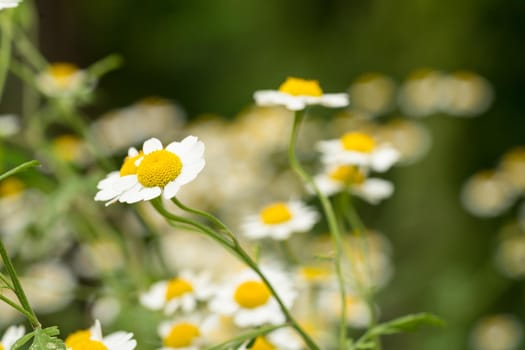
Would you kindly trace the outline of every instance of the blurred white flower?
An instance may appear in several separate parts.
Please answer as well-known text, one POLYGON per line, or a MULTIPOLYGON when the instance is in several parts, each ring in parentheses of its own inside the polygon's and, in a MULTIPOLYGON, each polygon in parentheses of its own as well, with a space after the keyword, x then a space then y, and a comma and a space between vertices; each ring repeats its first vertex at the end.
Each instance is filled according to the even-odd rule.
POLYGON ((445 76, 439 71, 428 69, 420 69, 411 73, 402 85, 399 92, 398 101, 402 112, 413 117, 425 117, 439 111, 445 100, 445 96, 443 90, 443 84, 445 76))
POLYGON ((47 69, 36 76, 36 84, 42 93, 50 97, 71 97, 80 93, 86 88, 88 83, 86 73, 73 64, 64 62, 50 64, 47 69))
POLYGON ((473 350, 517 350, 522 340, 523 334, 523 326, 514 316, 505 314, 499 314, 485 317, 479 320, 474 327, 471 333, 470 340, 470 345, 473 350))
POLYGON ((349 102, 347 93, 328 94, 324 94, 317 81, 313 80, 306 80, 298 78, 288 77, 286 81, 280 85, 279 90, 263 90, 254 92, 254 98, 258 106, 283 106, 290 110, 295 111, 302 110, 311 105, 322 105, 326 107, 331 107, 335 108, 348 106, 349 102))
POLYGON ((442 90, 445 94, 441 110, 454 116, 460 116, 469 117, 476 116, 484 112, 491 104, 493 100, 493 90, 489 82, 484 78, 474 72, 464 71, 457 71, 445 77, 442 82, 442 90))
POLYGON ((243 344, 238 350, 295 350, 299 350, 304 348, 303 344, 301 340, 294 331, 289 328, 281 328, 270 332, 264 335, 257 336, 252 344, 249 348, 247 347, 248 343, 243 344))
POLYGON ((352 165, 332 165, 326 167, 324 172, 315 176, 314 181, 321 192, 329 196, 342 191, 350 190, 355 195, 362 198, 366 201, 372 204, 376 204, 392 195, 394 188, 393 184, 389 181, 378 178, 368 178, 364 172, 359 167, 352 165))
POLYGON ((192 314, 177 317, 169 321, 165 321, 160 324, 158 328, 158 333, 162 340, 163 346, 158 350, 199 350, 210 344, 213 332, 219 327, 219 317, 215 315, 205 317, 197 314, 192 314))
POLYGON ((66 348, 69 350, 95 349, 104 350, 132 350, 136 347, 137 343, 133 338, 133 333, 122 331, 115 332, 103 337, 101 327, 99 320, 96 320, 93 326, 88 330, 81 330, 73 333, 68 336, 65 341, 66 348))
POLYGON ((101 320, 101 322, 107 325, 111 325, 117 318, 121 311, 121 303, 117 297, 109 296, 104 296, 95 300, 91 308, 91 315, 93 319, 101 320))
MULTIPOLYGON (((244 270, 234 276, 232 276, 224 284, 218 288, 216 295, 211 301, 209 306, 212 311, 222 315, 233 316, 235 324, 240 327, 254 327, 266 324, 278 325, 285 322, 285 317, 275 299, 268 288, 254 271, 250 270, 244 270)), ((260 266, 262 271, 274 288, 286 307, 290 308, 296 297, 296 293, 288 276, 283 272, 270 267, 260 266)))
POLYGON ((14 115, 0 115, 0 138, 3 138, 11 136, 19 132, 21 127, 20 124, 20 118, 14 115))
POLYGON ((507 151, 503 156, 500 162, 498 169, 499 173, 501 173, 505 179, 513 188, 516 192, 521 194, 525 193, 525 146, 518 146, 507 151))
POLYGON ((380 172, 386 171, 398 161, 400 155, 398 151, 387 143, 377 143, 375 139, 366 133, 358 132, 348 132, 338 139, 318 142, 318 148, 322 154, 322 161, 326 164, 343 164, 354 165, 380 172))
POLYGON ((208 273, 195 274, 186 270, 180 273, 177 277, 167 280, 158 282, 152 285, 148 291, 140 295, 140 303, 147 308, 154 310, 163 310, 167 314, 173 314, 175 311, 180 310, 187 312, 193 311, 197 306, 197 302, 209 299, 216 290, 210 283, 210 277, 208 273))
POLYGON ((0 10, 8 8, 13 8, 18 6, 22 0, 0 0, 0 10))
POLYGON ((25 332, 25 327, 23 326, 10 326, 4 333, 0 341, 0 349, 5 350, 11 350, 11 349, 15 342, 23 336, 24 336, 25 332))
POLYGON ((277 240, 286 240, 294 233, 300 233, 308 231, 312 228, 319 219, 318 213, 313 209, 307 206, 302 201, 293 200, 288 202, 278 202, 270 204, 261 209, 259 213, 246 217, 242 225, 242 231, 243 235, 250 239, 259 239, 267 237, 277 240))
POLYGON ((349 89, 350 98, 352 102, 352 107, 364 112, 368 113, 373 116, 381 115, 391 110, 394 104, 395 100, 396 85, 392 79, 384 75, 377 73, 365 73, 367 74, 360 75, 351 85, 349 89))
POLYGON ((501 272, 501 273, 510 278, 517 279, 521 279, 525 278, 525 227, 520 225, 519 222, 505 225, 501 230, 500 236, 500 240, 496 249, 495 260, 496 265, 501 272))

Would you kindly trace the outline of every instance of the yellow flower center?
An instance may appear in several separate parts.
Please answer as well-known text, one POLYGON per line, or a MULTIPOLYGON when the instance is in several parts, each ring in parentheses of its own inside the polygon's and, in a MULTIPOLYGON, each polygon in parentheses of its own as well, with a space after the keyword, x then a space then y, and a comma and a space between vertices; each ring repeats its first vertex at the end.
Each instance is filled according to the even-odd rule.
POLYGON ((83 330, 79 331, 73 333, 66 338, 65 342, 66 348, 74 350, 109 350, 102 342, 90 339, 91 335, 90 330, 83 330))
POLYGON ((279 91, 290 95, 297 96, 313 96, 317 97, 323 95, 323 92, 319 85, 318 81, 314 80, 306 80, 292 77, 288 77, 285 82, 280 85, 279 91))
POLYGON ((137 173, 137 167, 135 164, 136 160, 143 156, 143 152, 141 151, 135 156, 130 157, 128 156, 126 157, 120 169, 120 176, 133 175, 137 173))
POLYGON ((277 348, 267 340, 266 339, 266 338, 262 336, 258 336, 250 349, 251 350, 274 350, 277 348))
POLYGON ((257 281, 246 281, 239 285, 235 291, 234 296, 234 300, 241 306, 245 308, 252 309, 260 306, 266 304, 269 299, 271 294, 268 288, 264 283, 257 281))
POLYGON ((371 153, 376 146, 376 143, 373 138, 366 134, 358 132, 349 132, 342 136, 341 142, 345 150, 360 152, 365 153, 371 153))
POLYGON ((175 154, 166 150, 158 150, 144 156, 144 158, 137 168, 138 181, 146 187, 163 187, 178 177, 182 170, 183 165, 179 157, 175 154))
POLYGON ((64 88, 68 87, 71 82, 72 78, 75 74, 79 72, 78 67, 73 64, 69 63, 54 63, 49 66, 48 71, 49 75, 53 78, 56 84, 64 88))
POLYGON ((163 340, 164 345, 167 347, 178 348, 182 348, 187 347, 191 345, 194 339, 200 335, 200 331, 198 327, 190 323, 179 323, 171 328, 169 333, 163 340))
POLYGON ((14 177, 10 177, 0 182, 0 197, 5 197, 19 194, 23 191, 25 187, 24 183, 20 180, 14 177))
POLYGON ((260 215, 261 219, 264 224, 271 225, 278 224, 289 221, 293 217, 286 203, 276 203, 271 205, 267 206, 261 210, 260 215))
POLYGON ((166 289, 165 298, 167 300, 171 300, 171 299, 179 297, 185 294, 193 291, 193 287, 192 284, 185 280, 180 278, 174 278, 169 281, 166 289))
POLYGON ((327 278, 330 274, 329 270, 328 270, 324 268, 311 266, 304 266, 301 271, 304 278, 308 281, 314 282, 319 281, 321 281, 327 278))
POLYGON ((4 348, 2 344, 0 342, 0 350, 4 350, 4 348))
POLYGON ((364 174, 358 167, 350 165, 340 165, 328 175, 332 180, 344 183, 349 185, 354 184, 359 184, 363 183, 365 178, 364 174))
POLYGON ((63 135, 58 137, 53 140, 53 150, 58 157, 66 161, 72 161, 76 159, 81 153, 83 144, 81 139, 73 135, 63 135))

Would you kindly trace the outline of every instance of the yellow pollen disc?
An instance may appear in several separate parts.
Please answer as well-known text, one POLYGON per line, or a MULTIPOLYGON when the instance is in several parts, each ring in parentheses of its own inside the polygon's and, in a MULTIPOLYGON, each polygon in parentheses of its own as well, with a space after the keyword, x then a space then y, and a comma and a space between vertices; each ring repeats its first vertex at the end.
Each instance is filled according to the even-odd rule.
POLYGON ((169 333, 163 340, 163 344, 167 347, 178 348, 182 348, 187 347, 191 345, 194 339, 200 335, 200 331, 198 327, 190 323, 179 323, 171 328, 169 333))
POLYGON ((267 340, 266 339, 266 338, 262 336, 258 336, 250 349, 251 350, 274 350, 277 348, 267 340))
POLYGON ((67 161, 71 161, 75 160, 82 150, 82 146, 83 144, 81 139, 73 135, 63 135, 58 137, 53 140, 53 150, 58 157, 62 159, 67 161))
POLYGON ((79 71, 78 67, 73 64, 67 63, 56 63, 50 65, 48 69, 49 75, 55 80, 56 84, 62 87, 67 87, 71 81, 71 78, 79 71))
POLYGON ((144 156, 144 158, 137 168, 138 181, 146 187, 163 187, 178 177, 182 170, 183 165, 179 157, 175 154, 166 150, 158 150, 144 156))
POLYGON ((0 342, 0 350, 4 350, 4 348, 2 344, 0 342))
POLYGON ((135 166, 135 164, 136 160, 143 156, 143 152, 141 151, 135 156, 130 157, 128 156, 126 157, 120 169, 120 176, 132 175, 137 173, 137 166, 135 166))
POLYGON ((68 336, 65 341, 66 348, 73 350, 109 350, 102 342, 90 339, 91 335, 90 330, 81 330, 83 331, 78 331, 68 336))
POLYGON ((260 215, 261 219, 264 224, 271 225, 278 224, 289 221, 292 217, 292 214, 285 203, 277 203, 267 206, 261 210, 260 215))
POLYGON ((260 306, 266 304, 269 299, 271 295, 269 290, 266 285, 261 282, 257 281, 246 281, 239 285, 235 291, 234 296, 234 300, 241 306, 245 308, 252 309, 260 306))
POLYGON ((288 77, 285 82, 280 85, 279 91, 290 95, 297 96, 313 96, 317 97, 323 95, 323 92, 319 85, 318 81, 314 80, 306 80, 292 77, 288 77))
POLYGON ((20 180, 14 177, 10 177, 0 182, 0 197, 5 197, 19 194, 24 190, 25 186, 25 184, 20 180))
POLYGON ((165 294, 165 299, 168 300, 179 297, 185 294, 193 291, 193 286, 187 281, 183 279, 177 278, 171 279, 168 283, 165 294))
POLYGON ((328 175, 332 180, 345 183, 350 185, 353 184, 360 184, 364 182, 365 177, 362 171, 358 167, 350 165, 343 165, 339 166, 328 175))
POLYGON ((369 153, 372 152, 376 145, 376 143, 373 138, 366 134, 358 132, 348 132, 341 138, 341 142, 345 150, 354 151, 365 153, 369 153))

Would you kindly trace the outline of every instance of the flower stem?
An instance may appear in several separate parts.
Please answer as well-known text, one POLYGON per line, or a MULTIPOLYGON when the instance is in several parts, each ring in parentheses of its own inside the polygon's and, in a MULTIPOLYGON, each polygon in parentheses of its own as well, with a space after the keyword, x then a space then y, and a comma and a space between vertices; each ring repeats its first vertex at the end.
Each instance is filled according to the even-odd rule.
POLYGON ((341 267, 342 245, 341 234, 332 205, 328 199, 319 189, 311 177, 302 167, 296 156, 296 145, 299 127, 305 115, 304 109, 295 112, 294 120, 290 140, 288 151, 289 162, 292 169, 301 179, 305 185, 309 186, 313 189, 320 201, 328 224, 330 233, 335 244, 336 252, 335 263, 335 268, 338 280, 341 306, 341 317, 339 326, 340 330, 339 339, 339 347, 343 350, 346 346, 347 331, 346 326, 346 295, 345 284, 341 267))
MULTIPOLYGON (((0 255, 4 263, 6 269, 11 279, 12 284, 14 289, 13 290, 21 304, 22 308, 25 312, 20 311, 27 317, 31 324, 34 329, 40 329, 41 325, 29 303, 24 291, 18 278, 17 274, 11 261, 8 255, 2 240, 0 240, 0 255)), ((19 311, 21 310, 13 305, 17 304, 7 302, 8 304, 14 307, 19 311)))
POLYGON ((12 26, 11 19, 8 14, 1 14, 0 17, 1 39, 0 46, 0 101, 2 98, 3 92, 7 75, 11 53, 12 30, 12 26))
POLYGON ((231 241, 226 238, 218 232, 193 220, 175 215, 167 211, 162 204, 161 198, 154 198, 152 203, 156 210, 167 219, 170 221, 175 221, 190 225, 196 228, 200 231, 216 241, 236 256, 250 267, 261 279, 266 285, 277 302, 287 321, 300 335, 311 350, 320 350, 319 346, 311 338, 301 327, 293 317, 272 285, 260 269, 257 264, 242 247, 237 240, 229 228, 217 218, 210 214, 186 206, 177 200, 173 200, 180 208, 188 212, 200 215, 206 217, 226 231, 231 241))

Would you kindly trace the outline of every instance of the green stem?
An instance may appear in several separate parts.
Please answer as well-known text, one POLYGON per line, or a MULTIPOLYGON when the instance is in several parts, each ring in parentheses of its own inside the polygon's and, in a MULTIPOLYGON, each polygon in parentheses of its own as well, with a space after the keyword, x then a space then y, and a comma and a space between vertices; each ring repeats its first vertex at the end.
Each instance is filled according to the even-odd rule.
POLYGON ((257 336, 264 335, 273 331, 282 328, 290 326, 286 324, 271 326, 267 326, 259 328, 258 329, 241 334, 241 335, 214 346, 206 348, 205 350, 215 350, 230 349, 232 345, 237 345, 242 342, 250 340, 256 338, 257 336))
POLYGON ((305 184, 313 189, 320 201, 329 227, 329 230, 335 243, 336 249, 335 268, 338 281, 341 305, 341 317, 339 326, 340 330, 339 345, 341 349, 345 349, 347 336, 346 321, 347 316, 346 305, 346 295, 345 284, 341 265, 342 247, 342 242, 340 230, 336 218, 333 207, 328 199, 319 189, 312 178, 302 167, 297 158, 295 151, 299 127, 304 117, 304 111, 296 111, 293 124, 288 152, 289 161, 292 169, 301 179, 305 184))
POLYGON ((30 320, 31 324, 34 324, 34 322, 38 322, 38 320, 34 319, 32 314, 30 313, 19 305, 14 302, 8 298, 1 294, 0 295, 0 300, 4 302, 21 313, 29 320, 30 320))
POLYGON ((12 29, 11 18, 6 14, 2 14, 0 17, 1 39, 0 46, 0 101, 2 98, 7 75, 11 53, 12 29))
POLYGON ((40 164, 37 160, 32 160, 24 163, 2 174, 0 174, 0 181, 1 181, 8 177, 32 167, 39 166, 40 164))
POLYGON ((27 313, 23 314, 29 317, 28 318, 30 322, 34 329, 38 329, 41 328, 41 325, 36 316, 36 315, 31 307, 23 289, 13 265, 9 256, 1 239, 0 241, 0 255, 4 263, 6 269, 11 279, 14 289, 15 294, 20 302, 22 307, 27 313))
MULTIPOLYGON (((319 346, 311 338, 302 328, 293 317, 276 291, 273 286, 260 269, 257 264, 242 247, 228 228, 218 219, 207 213, 204 215, 230 233, 228 237, 233 238, 232 242, 226 239, 219 233, 199 223, 189 219, 175 215, 167 211, 163 206, 160 198, 156 198, 151 201, 156 210, 168 220, 178 221, 187 224, 192 225, 211 238, 215 240, 245 263, 258 275, 268 288, 277 302, 287 321, 300 335, 311 350, 320 350, 319 346)), ((181 205, 189 212, 195 213, 199 212, 205 214, 203 212, 181 205)))

